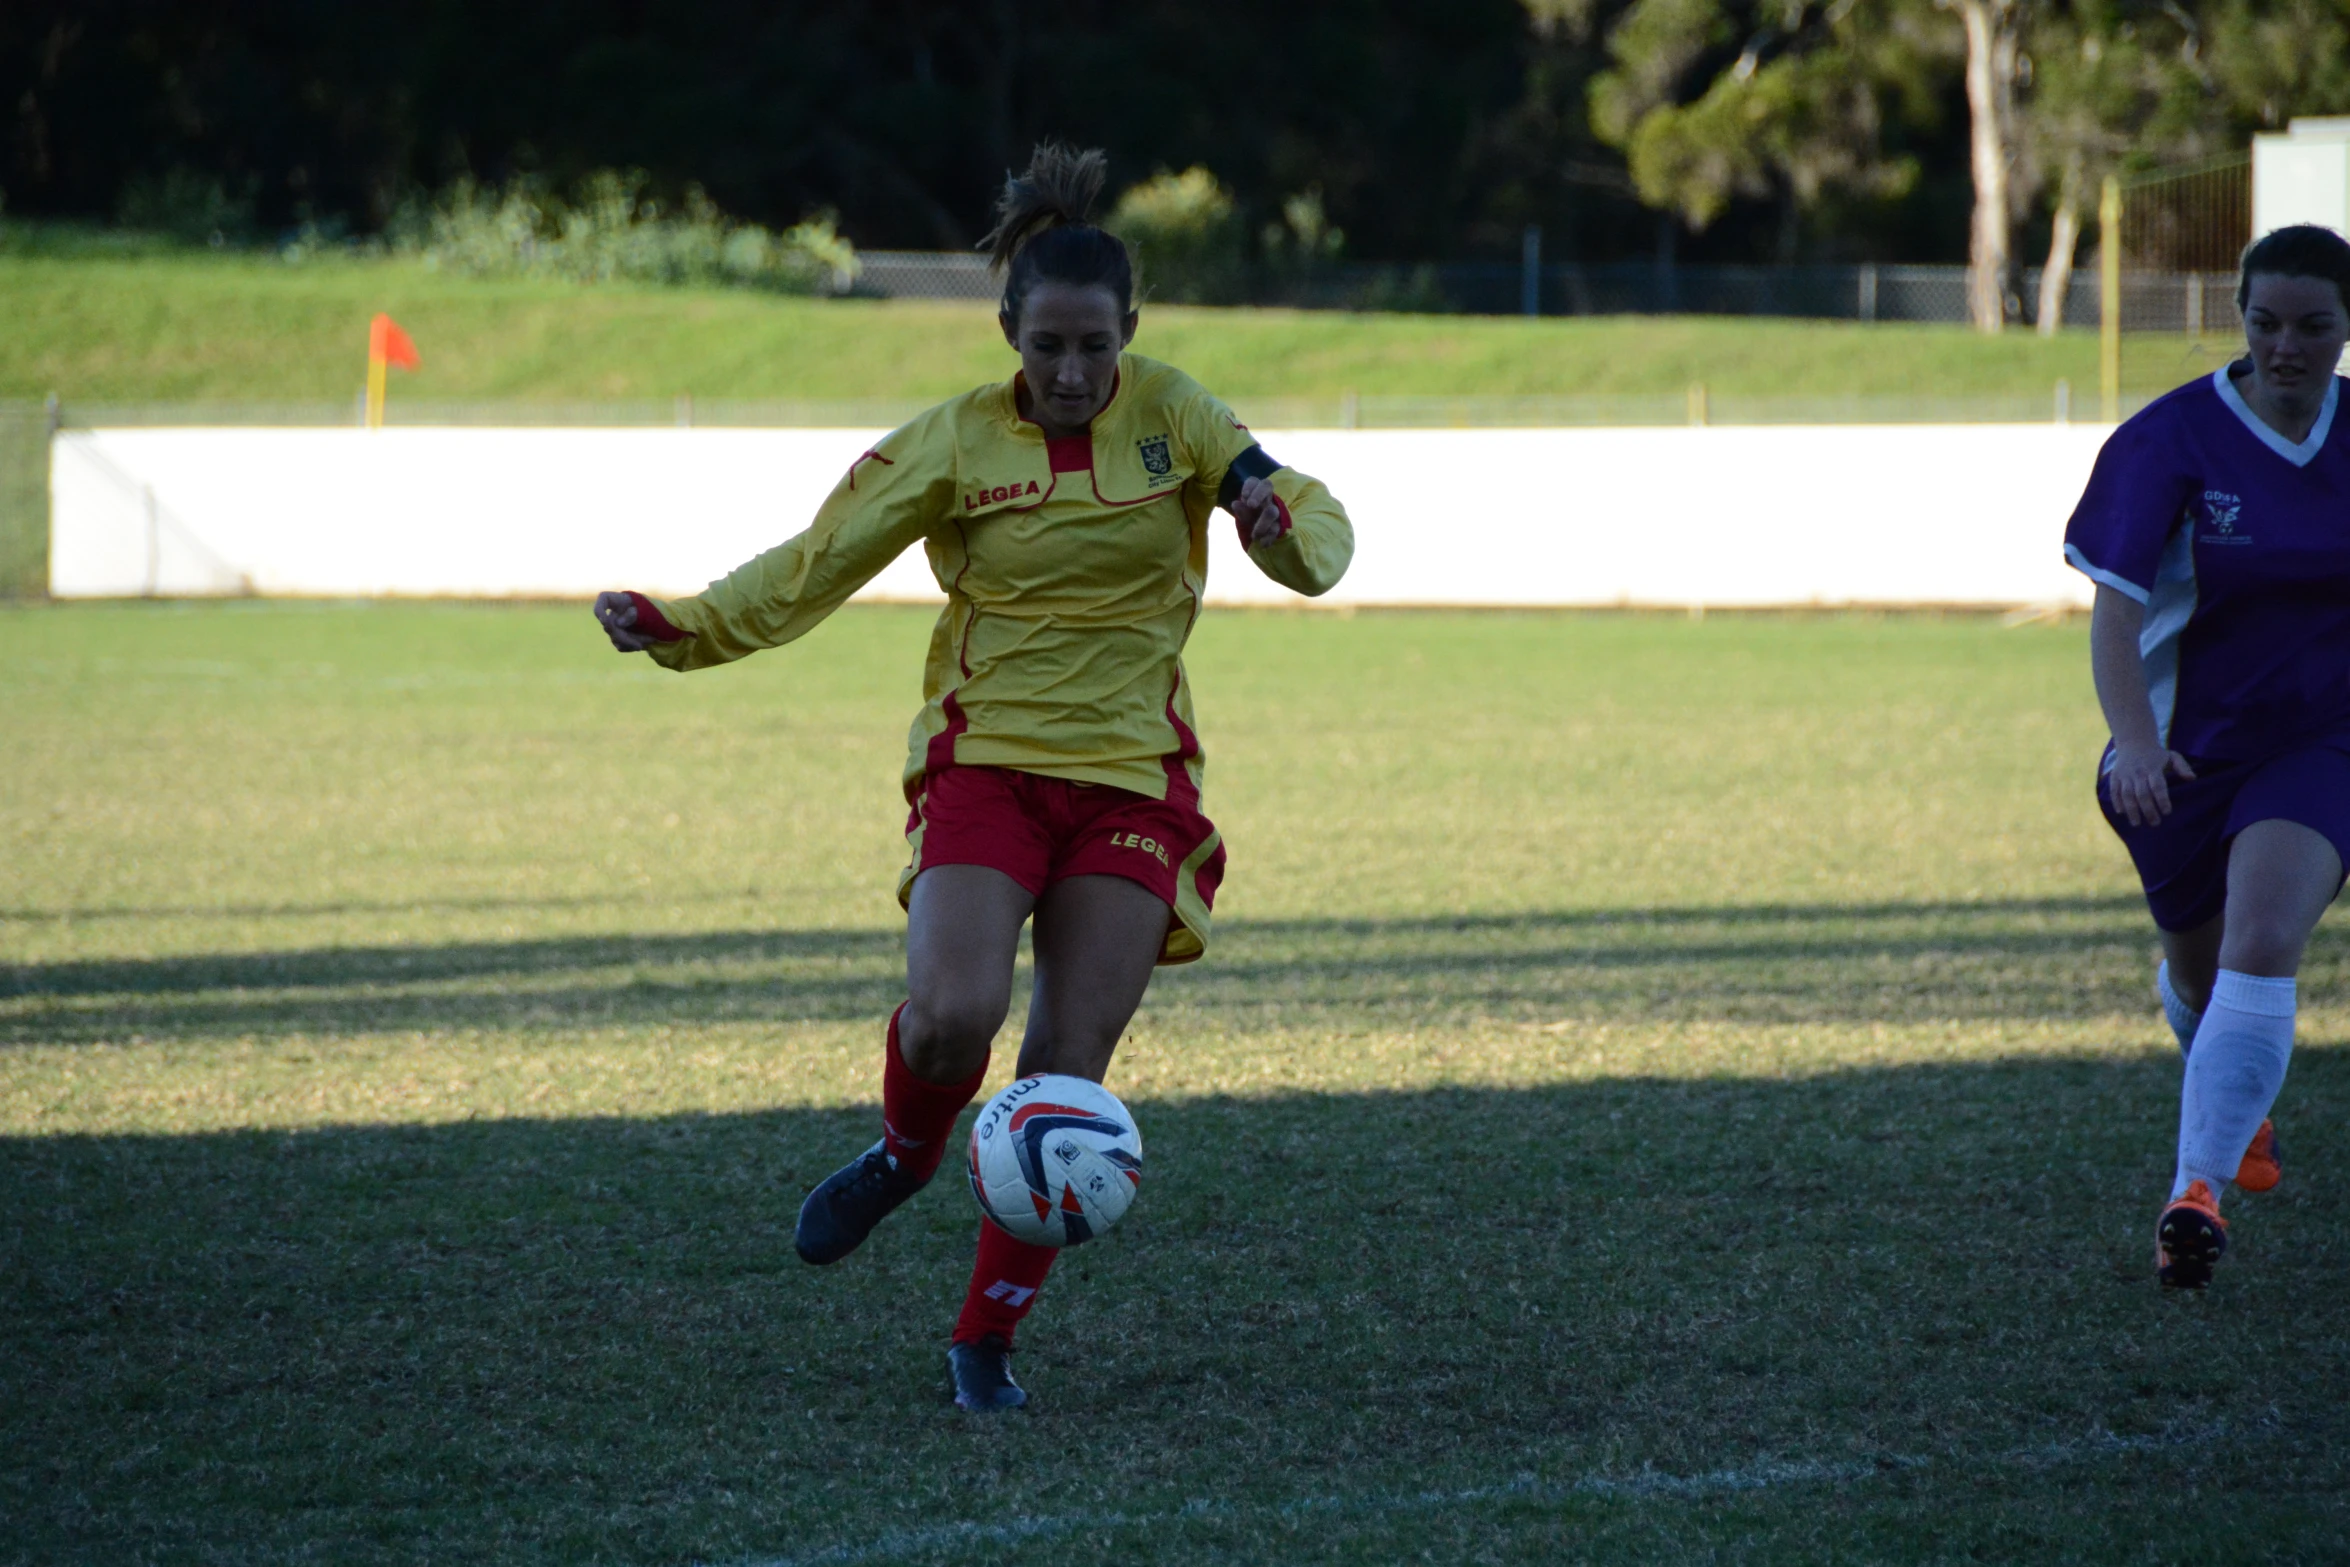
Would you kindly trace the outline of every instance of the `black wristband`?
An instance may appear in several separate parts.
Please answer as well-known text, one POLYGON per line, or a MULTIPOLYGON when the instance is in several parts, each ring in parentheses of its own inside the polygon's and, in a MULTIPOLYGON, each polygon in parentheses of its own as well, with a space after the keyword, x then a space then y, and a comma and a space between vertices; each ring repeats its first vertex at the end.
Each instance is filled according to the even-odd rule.
POLYGON ((1284 465, 1269 456, 1260 445, 1252 445, 1231 462, 1220 485, 1217 500, 1218 505, 1229 510, 1243 485, 1249 479, 1268 477, 1284 465))

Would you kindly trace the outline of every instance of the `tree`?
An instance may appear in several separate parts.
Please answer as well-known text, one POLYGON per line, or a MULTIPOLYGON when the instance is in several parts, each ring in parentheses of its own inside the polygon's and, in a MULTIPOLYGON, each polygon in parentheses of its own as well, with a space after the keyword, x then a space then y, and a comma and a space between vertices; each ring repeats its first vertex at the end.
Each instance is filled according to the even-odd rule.
POLYGON ((2339 113, 2350 107, 2350 5, 2343 0, 2215 0, 2206 7, 2197 54, 2198 64, 2226 113, 2241 127, 2280 128, 2295 114, 2339 113))
POLYGON ((1911 8, 1897 2, 1863 8, 1846 0, 1775 0, 1767 5, 1724 0, 1636 0, 1606 37, 1612 67, 1593 81, 1590 98, 1594 131, 1627 154, 1634 186, 1645 203, 1677 213, 1692 230, 1703 231, 1738 197, 1779 199, 1781 259, 1793 259, 1799 218, 1832 190, 1874 198, 1903 195, 1919 174, 1915 158, 1886 151, 1884 133, 1891 119, 1930 119, 1935 111, 1931 66, 1911 8))
POLYGON ((2179 0, 2047 0, 2031 23, 2020 134, 2027 180, 2051 193, 2051 245, 2042 278, 2038 329, 2046 335, 2059 329, 2081 228, 2081 210, 2105 174, 2128 168, 2185 163, 2241 150, 2249 133, 2281 126, 2296 114, 2339 112, 2350 107, 2350 0, 2209 0, 2196 10, 2179 0))
POLYGON ((2043 335, 2059 330, 2081 231, 2082 209, 2104 175, 2124 166, 2184 161, 2240 145, 2247 122, 2277 124, 2290 109, 2350 101, 2343 0, 2213 0, 2198 13, 2187 0, 1934 0, 1960 19, 1966 41, 1971 160, 1975 191, 1970 244, 1970 313, 1979 330, 1996 332, 2004 323, 2011 223, 2033 193, 2051 191, 2051 243, 2042 274, 2038 318, 2043 335))
POLYGON ((1558 162, 1555 142, 1492 140, 1490 127, 1519 100, 1535 34, 1518 0, 1354 0, 1288 7, 1251 0, 872 0, 676 0, 669 4, 491 6, 436 0, 386 8, 284 0, 12 0, 0 6, 0 179, 12 217, 109 216, 135 180, 220 193, 259 237, 317 224, 374 233, 412 196, 467 176, 496 186, 532 174, 561 189, 598 168, 644 168, 650 193, 673 205, 697 182, 723 210, 778 231, 814 212, 836 212, 841 231, 866 247, 962 248, 982 232, 1006 171, 1047 135, 1109 150, 1116 180, 1204 164, 1227 182, 1251 236, 1295 194, 1320 185, 1330 220, 1365 257, 1436 261, 1553 215, 1554 187, 1538 187, 1526 212, 1521 171, 1558 162), (1205 48, 1219 63, 1203 73, 1176 64, 1205 48))
POLYGON ((1153 298, 1185 303, 1226 303, 1239 296, 1243 286, 1243 228, 1233 196, 1206 167, 1196 165, 1178 174, 1162 168, 1150 178, 1127 188, 1106 220, 1107 228, 1134 245, 1141 280, 1153 298))
POLYGON ((2050 244, 2041 279, 2036 328, 2045 337, 2060 331, 2081 232, 2082 209, 2105 176, 2129 161, 2175 161, 2215 150, 2211 95, 2199 66, 2199 30, 2190 12, 2144 0, 2077 0, 2036 22, 2027 61, 2029 90, 2021 125, 2023 163, 2032 182, 2052 190, 2050 244))
POLYGON ((1978 331, 1997 334, 2005 323, 2014 193, 2011 184, 2017 138, 2015 94, 2022 53, 2021 34, 2024 17, 2022 0, 1935 0, 1936 4, 1958 16, 1964 31, 1966 51, 1965 83, 1970 122, 1969 150, 1974 197, 1970 226, 1968 292, 1970 318, 1978 331))

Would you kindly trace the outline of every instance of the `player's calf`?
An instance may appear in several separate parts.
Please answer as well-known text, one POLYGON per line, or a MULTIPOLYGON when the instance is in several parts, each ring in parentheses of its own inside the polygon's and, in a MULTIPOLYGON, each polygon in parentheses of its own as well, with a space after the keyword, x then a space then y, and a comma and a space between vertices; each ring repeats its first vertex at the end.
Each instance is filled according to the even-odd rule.
POLYGON ((929 1182, 940 1163, 956 1118, 977 1092, 986 1072, 985 1054, 978 1069, 960 1082, 936 1083, 919 1077, 905 1061, 899 1033, 903 1004, 888 1022, 883 1083, 884 1139, 812 1190, 800 1208, 794 1246, 804 1260, 820 1266, 840 1260, 861 1245, 880 1221, 929 1182))

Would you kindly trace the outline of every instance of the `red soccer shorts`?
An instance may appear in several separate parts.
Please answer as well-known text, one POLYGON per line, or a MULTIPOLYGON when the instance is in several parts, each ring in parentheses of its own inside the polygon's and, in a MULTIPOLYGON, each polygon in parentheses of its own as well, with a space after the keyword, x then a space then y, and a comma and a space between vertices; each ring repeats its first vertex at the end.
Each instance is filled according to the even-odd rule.
POLYGON ((1146 888, 1168 905, 1171 918, 1159 960, 1163 965, 1193 961, 1205 951, 1213 899, 1225 869, 1225 854, 1213 822, 1193 808, 1108 785, 1090 784, 985 765, 958 765, 926 775, 906 827, 912 861, 898 883, 901 905, 909 901, 913 881, 922 871, 938 865, 981 865, 1003 872, 1036 897, 1062 878, 1083 875, 1116 875, 1146 888))

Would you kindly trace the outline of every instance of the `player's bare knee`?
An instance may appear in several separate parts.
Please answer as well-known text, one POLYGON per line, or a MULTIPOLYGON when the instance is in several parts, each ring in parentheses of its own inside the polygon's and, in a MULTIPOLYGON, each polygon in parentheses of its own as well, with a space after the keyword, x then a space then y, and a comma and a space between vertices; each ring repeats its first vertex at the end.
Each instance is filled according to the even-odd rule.
POLYGON ((932 996, 918 994, 910 998, 899 1022, 900 1040, 908 1063, 918 1076, 941 1082, 967 1076, 987 1054, 1009 1011, 1009 991, 999 995, 953 992, 932 996))
POLYGON ((2265 976, 2289 976, 2296 972, 2309 933, 2296 922, 2261 911, 2240 915, 2231 913, 2219 966, 2236 972, 2265 976))

